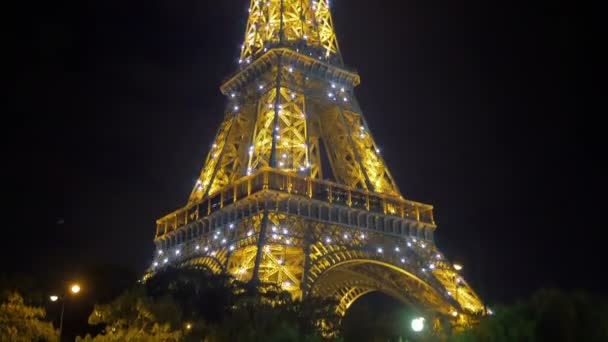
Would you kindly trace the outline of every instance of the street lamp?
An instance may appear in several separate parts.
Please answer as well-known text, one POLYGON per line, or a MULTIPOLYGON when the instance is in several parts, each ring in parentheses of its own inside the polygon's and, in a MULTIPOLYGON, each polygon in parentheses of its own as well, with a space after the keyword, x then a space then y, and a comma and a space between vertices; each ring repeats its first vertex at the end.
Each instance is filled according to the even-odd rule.
MULTIPOLYGON (((65 298, 66 296, 64 292, 64 295, 60 296, 56 295, 52 295, 48 298, 53 302, 57 302, 55 301, 61 300, 62 305, 61 308, 60 318, 59 331, 59 342, 61 339, 61 337, 63 325, 63 320, 65 304, 65 298)), ((75 283, 70 286, 69 291, 70 293, 74 294, 74 295, 79 293, 81 289, 80 285, 76 283, 75 283)))
POLYGON ((424 328, 424 326, 425 318, 421 317, 420 317, 413 319, 411 322, 411 328, 414 332, 418 333, 422 331, 424 328))

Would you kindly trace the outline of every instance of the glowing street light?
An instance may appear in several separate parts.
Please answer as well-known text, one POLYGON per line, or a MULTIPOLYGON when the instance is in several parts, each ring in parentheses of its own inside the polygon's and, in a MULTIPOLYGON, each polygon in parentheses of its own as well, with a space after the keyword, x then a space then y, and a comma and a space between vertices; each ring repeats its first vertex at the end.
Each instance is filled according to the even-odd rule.
MULTIPOLYGON (((61 305, 62 303, 60 316, 59 333, 58 331, 59 336, 59 340, 61 340, 61 337, 63 325, 63 320, 65 305, 65 299, 66 295, 64 294, 63 296, 53 295, 49 296, 49 298, 52 302, 56 302, 61 299, 61 305)), ((69 287, 69 293, 73 294, 74 295, 78 294, 81 290, 81 288, 79 284, 75 283, 70 286, 69 287)))
POLYGON ((424 326, 425 318, 421 317, 420 317, 413 319, 411 322, 411 328, 414 332, 418 333, 422 331, 424 328, 424 326))
POLYGON ((453 266, 456 271, 458 271, 462 270, 463 266, 459 264, 454 264, 453 266))

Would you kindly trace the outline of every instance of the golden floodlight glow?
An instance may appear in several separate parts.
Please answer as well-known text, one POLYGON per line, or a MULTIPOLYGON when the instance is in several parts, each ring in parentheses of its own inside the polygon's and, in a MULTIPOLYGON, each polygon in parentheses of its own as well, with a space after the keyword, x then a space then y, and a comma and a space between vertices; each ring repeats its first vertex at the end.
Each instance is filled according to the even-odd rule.
POLYGON ((70 289, 71 292, 75 294, 79 293, 81 289, 79 285, 77 284, 73 284, 70 289))
POLYGON ((56 295, 52 295, 49 297, 52 302, 55 302, 60 298, 56 295))
MULTIPOLYGON (((447 260, 434 241, 436 226, 431 205, 405 199, 392 176, 355 96, 355 88, 361 82, 358 73, 345 68, 338 46, 329 9, 331 0, 250 0, 249 17, 236 72, 219 87, 227 102, 217 134, 209 143, 209 150, 186 205, 156 221, 155 243, 158 252, 145 277, 151 277, 171 260, 174 267, 205 267, 216 273, 236 276, 240 281, 275 286, 289 292, 296 301, 307 295, 338 299, 337 313, 343 317, 354 302, 371 291, 384 290, 401 301, 412 301, 430 314, 448 317, 457 309, 458 325, 485 312, 481 300, 457 272, 463 267, 447 260), (422 273, 417 265, 425 265, 422 273)), ((418 319, 415 325, 429 331, 431 323, 418 319)))

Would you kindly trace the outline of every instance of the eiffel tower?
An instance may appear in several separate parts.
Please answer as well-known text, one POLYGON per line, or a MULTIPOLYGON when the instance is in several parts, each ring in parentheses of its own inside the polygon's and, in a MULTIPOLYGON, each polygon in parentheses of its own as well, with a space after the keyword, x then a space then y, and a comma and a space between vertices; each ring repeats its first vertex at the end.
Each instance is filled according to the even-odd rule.
POLYGON ((354 89, 360 82, 360 76, 344 66, 332 22, 328 0, 252 0, 237 71, 221 85, 221 92, 228 98, 224 117, 189 199, 184 207, 157 220, 155 242, 157 249, 149 275, 167 265, 205 267, 215 272, 229 273, 240 280, 279 285, 297 299, 305 299, 310 295, 336 298, 339 302, 338 313, 344 315, 353 302, 367 293, 378 291, 456 324, 466 324, 485 313, 483 304, 458 271, 460 267, 449 262, 436 246, 433 237, 436 227, 432 206, 404 198, 387 167, 355 97, 354 89))

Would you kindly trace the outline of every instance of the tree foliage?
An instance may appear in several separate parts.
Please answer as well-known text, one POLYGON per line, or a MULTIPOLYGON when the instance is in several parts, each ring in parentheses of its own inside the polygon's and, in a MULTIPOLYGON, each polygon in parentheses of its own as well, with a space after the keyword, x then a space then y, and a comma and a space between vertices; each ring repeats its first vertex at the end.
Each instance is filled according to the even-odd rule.
POLYGON ((540 290, 530 300, 496 309, 496 314, 483 319, 479 325, 452 338, 451 341, 466 342, 472 341, 479 342, 505 342, 509 341, 542 342, 546 341, 557 342, 578 341, 593 342, 608 341, 608 305, 605 299, 595 297, 581 293, 567 293, 555 290, 540 290))
POLYGON ((79 341, 96 341, 140 340, 161 341, 190 340, 214 342, 227 341, 319 341, 324 340, 323 335, 328 336, 337 333, 340 319, 335 312, 337 302, 313 298, 304 302, 292 300, 290 294, 275 286, 257 286, 240 282, 229 276, 213 274, 205 269, 187 268, 175 269, 169 268, 160 272, 143 284, 139 284, 110 303, 96 306, 89 318, 89 324, 104 325, 103 333, 95 337, 87 336, 79 341))
POLYGON ((181 313, 177 303, 167 296, 154 300, 146 294, 146 290, 142 285, 138 285, 124 293, 110 303, 103 305, 95 305, 94 309, 89 318, 89 325, 104 325, 103 333, 94 337, 88 336, 78 341, 147 341, 151 340, 166 341, 178 341, 181 336, 181 331, 176 329, 179 325, 181 313))
POLYGON ((43 321, 46 315, 45 309, 38 307, 34 307, 26 305, 21 295, 12 291, 0 305, 0 341, 11 341, 18 342, 22 341, 26 342, 33 341, 54 341, 57 337, 57 333, 51 323, 43 321))

